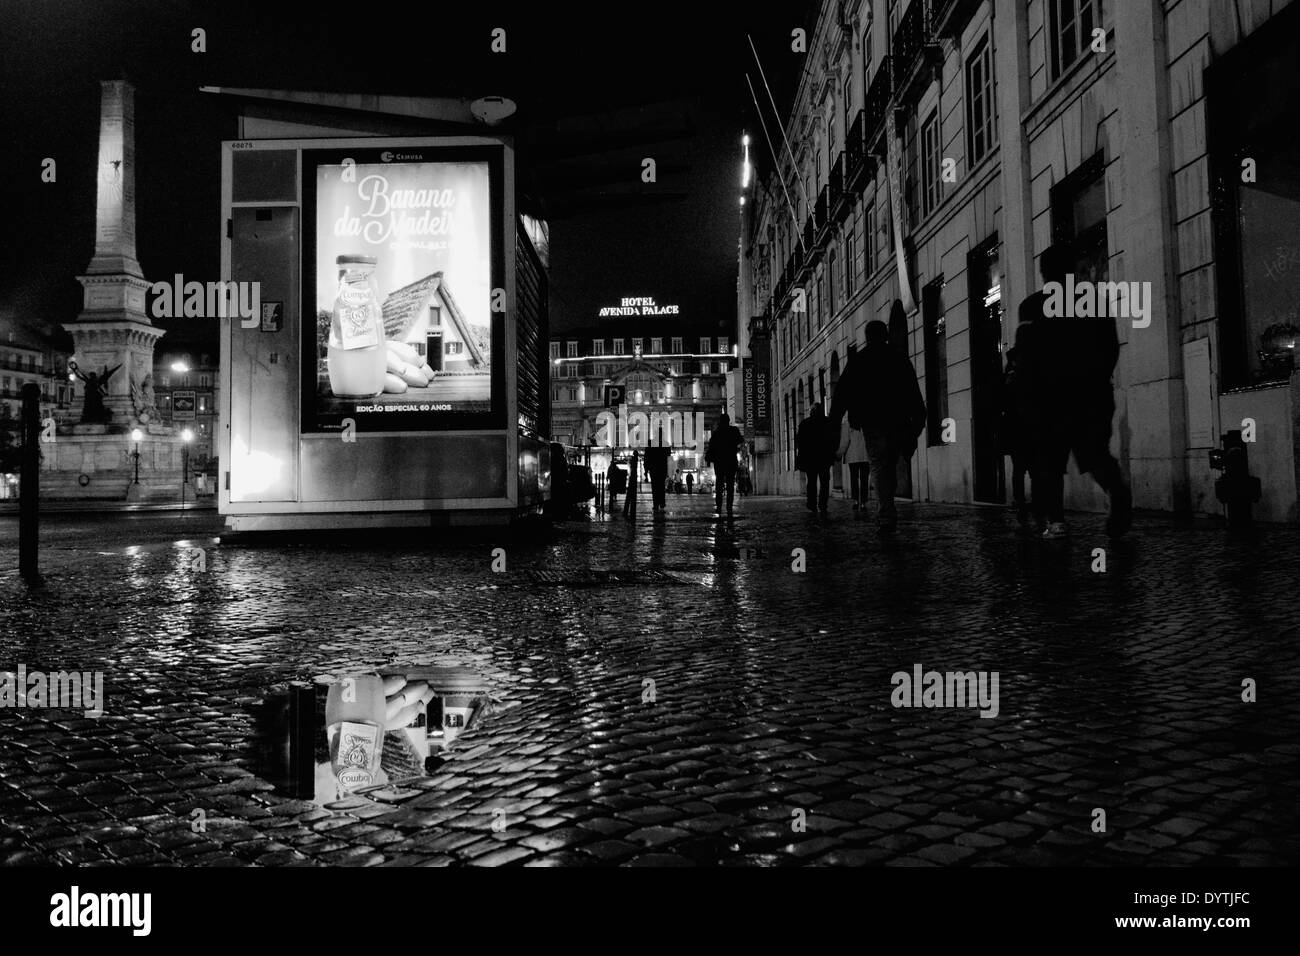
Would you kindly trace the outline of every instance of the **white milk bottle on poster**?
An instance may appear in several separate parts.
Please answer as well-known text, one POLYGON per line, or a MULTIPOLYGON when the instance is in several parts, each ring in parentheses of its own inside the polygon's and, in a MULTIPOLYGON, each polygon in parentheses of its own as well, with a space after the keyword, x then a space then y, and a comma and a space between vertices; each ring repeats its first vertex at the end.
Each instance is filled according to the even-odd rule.
POLYGON ((383 392, 387 362, 381 306, 374 278, 376 258, 362 255, 341 255, 336 258, 339 274, 339 282, 330 329, 327 352, 329 381, 333 396, 344 398, 371 398, 383 392))

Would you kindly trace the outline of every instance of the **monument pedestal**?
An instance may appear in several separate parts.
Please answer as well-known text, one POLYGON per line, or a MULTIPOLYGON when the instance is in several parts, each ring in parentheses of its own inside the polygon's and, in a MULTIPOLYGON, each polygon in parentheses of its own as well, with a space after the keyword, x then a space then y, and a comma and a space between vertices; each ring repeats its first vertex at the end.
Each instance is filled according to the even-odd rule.
MULTIPOLYGON (((51 500, 179 502, 185 453, 183 440, 177 435, 147 434, 139 444, 139 485, 135 483, 135 444, 129 433, 114 433, 107 431, 55 434, 54 440, 41 445, 43 456, 40 483, 41 498, 51 500)), ((185 493, 188 500, 194 501, 191 475, 191 486, 185 493)), ((82 430, 105 426, 71 426, 82 430)))

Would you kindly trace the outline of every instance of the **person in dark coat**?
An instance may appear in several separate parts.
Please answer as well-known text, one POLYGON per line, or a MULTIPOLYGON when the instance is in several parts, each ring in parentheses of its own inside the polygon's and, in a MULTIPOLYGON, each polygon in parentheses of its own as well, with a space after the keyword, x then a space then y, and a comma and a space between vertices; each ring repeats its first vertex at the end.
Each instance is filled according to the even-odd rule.
POLYGON ((705 459, 713 465, 715 478, 715 505, 717 513, 721 517, 723 497, 725 491, 727 516, 732 516, 738 463, 737 455, 743 440, 739 429, 730 423, 730 418, 725 412, 719 416, 717 426, 711 434, 705 459))
POLYGON ((657 517, 666 511, 666 492, 668 468, 671 455, 671 448, 663 444, 662 428, 655 444, 647 448, 645 454, 645 467, 650 479, 653 502, 653 511, 657 517))
POLYGON ((850 358, 838 383, 832 405, 832 419, 838 426, 841 416, 847 415, 851 427, 862 430, 866 446, 870 477, 879 501, 879 529, 885 533, 897 527, 895 499, 898 461, 909 459, 916 449, 919 436, 925 425, 926 409, 914 368, 904 352, 891 346, 888 327, 881 321, 871 321, 864 327, 865 347, 850 358))
MULTIPOLYGON (((1020 306, 1017 350, 1020 405, 1033 449, 1032 477, 1035 509, 1044 523, 1043 538, 1059 538, 1069 534, 1064 519, 1064 475, 1071 453, 1081 474, 1089 474, 1108 495, 1111 504, 1106 530, 1113 538, 1123 535, 1131 525, 1132 498, 1118 463, 1109 451, 1115 407, 1111 380, 1119 356, 1119 340, 1112 317, 1075 317, 1047 314, 1048 293, 1041 290, 1027 297, 1020 306)), ((1044 283, 1064 283, 1074 264, 1068 250, 1059 245, 1046 248, 1039 261, 1044 283)), ((1073 303, 1065 303, 1067 313, 1073 303)))
POLYGON ((999 425, 999 449, 1002 454, 1010 457, 1012 465, 1012 480, 1013 506, 1024 520, 1028 510, 1025 479, 1032 463, 1032 445, 1022 416, 1017 362, 1019 350, 1014 346, 1006 351, 1006 364, 1002 383, 1001 402, 1001 417, 999 425))
POLYGON ((830 420, 825 416, 821 403, 815 403, 807 418, 800 424, 796 436, 796 468, 804 472, 807 480, 807 506, 810 512, 825 514, 828 510, 830 471, 835 459, 838 443, 838 428, 832 429, 830 420))

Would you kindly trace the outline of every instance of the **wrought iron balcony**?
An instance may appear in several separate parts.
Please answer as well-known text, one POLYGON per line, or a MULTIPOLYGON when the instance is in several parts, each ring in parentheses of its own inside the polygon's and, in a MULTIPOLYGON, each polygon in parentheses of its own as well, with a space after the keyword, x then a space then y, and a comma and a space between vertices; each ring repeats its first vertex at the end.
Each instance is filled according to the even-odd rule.
POLYGON ((919 91, 930 78, 932 68, 941 62, 941 54, 932 25, 932 9, 934 0, 912 0, 903 16, 892 42, 892 53, 896 84, 896 94, 900 100, 907 100, 914 91, 919 91))
POLYGON ((864 146, 870 151, 871 146, 884 128, 886 119, 889 114, 889 105, 892 92, 892 57, 886 56, 877 70, 867 90, 862 112, 863 134, 864 146))

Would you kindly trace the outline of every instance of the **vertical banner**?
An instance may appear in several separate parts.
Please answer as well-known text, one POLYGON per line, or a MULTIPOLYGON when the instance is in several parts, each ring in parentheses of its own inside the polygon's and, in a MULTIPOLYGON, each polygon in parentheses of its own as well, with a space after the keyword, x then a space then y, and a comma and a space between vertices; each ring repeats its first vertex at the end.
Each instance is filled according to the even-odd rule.
POLYGON ((752 426, 754 436, 771 436, 771 416, 770 387, 771 376, 770 363, 770 331, 766 321, 755 320, 751 324, 750 351, 752 358, 746 362, 746 390, 747 404, 752 393, 752 415, 748 403, 746 407, 747 426, 752 426), (752 373, 752 391, 749 377, 752 373))
POLYGON ((892 110, 886 122, 887 156, 887 167, 890 197, 890 211, 893 229, 894 249, 900 289, 899 297, 903 304, 906 313, 910 315, 916 311, 916 306, 912 293, 905 254, 902 215, 902 164, 901 145, 897 133, 896 122, 892 110))

